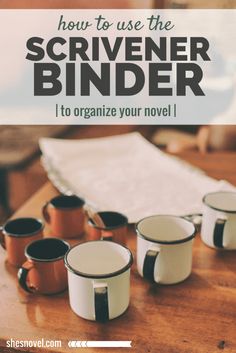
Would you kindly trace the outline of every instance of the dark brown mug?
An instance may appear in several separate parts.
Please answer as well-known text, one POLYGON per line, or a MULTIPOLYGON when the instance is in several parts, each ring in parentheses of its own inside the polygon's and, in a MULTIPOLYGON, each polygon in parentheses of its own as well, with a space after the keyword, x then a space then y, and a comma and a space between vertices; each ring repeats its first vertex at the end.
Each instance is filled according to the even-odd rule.
POLYGON ((127 230, 128 220, 126 216, 120 213, 111 211, 106 211, 102 212, 98 212, 98 214, 101 218, 105 225, 105 227, 100 227, 94 224, 93 220, 89 219, 86 228, 87 240, 107 240, 114 241, 123 245, 127 244, 126 243, 127 230))
POLYGON ((48 202, 44 205, 42 210, 45 221, 48 223, 51 230, 50 236, 60 238, 73 238, 81 235, 84 231, 85 214, 83 206, 84 206, 84 200, 74 195, 70 196, 60 195, 55 197, 48 202))
POLYGON ((27 260, 18 271, 18 280, 21 287, 27 292, 45 294, 54 294, 62 292, 67 288, 67 272, 64 263, 64 256, 70 248, 70 245, 66 242, 60 239, 52 238, 46 238, 32 242, 26 247, 25 252, 27 260))
POLYGON ((0 241, 3 248, 6 249, 7 257, 7 261, 11 264, 19 268, 26 259, 25 254, 25 247, 34 240, 39 239, 43 237, 43 231, 44 225, 42 221, 37 218, 18 218, 7 221, 0 229, 0 241))

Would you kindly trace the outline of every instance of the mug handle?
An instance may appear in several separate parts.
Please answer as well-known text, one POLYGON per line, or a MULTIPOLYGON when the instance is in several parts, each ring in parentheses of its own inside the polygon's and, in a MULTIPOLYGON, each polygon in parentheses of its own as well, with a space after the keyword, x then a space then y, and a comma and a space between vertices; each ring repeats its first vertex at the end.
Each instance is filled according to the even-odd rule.
POLYGON ((98 282, 94 282, 93 284, 94 294, 95 314, 95 320, 99 322, 105 322, 109 320, 109 316, 108 297, 108 288, 107 283, 98 282))
POLYGON ((113 240, 113 236, 114 236, 112 231, 107 231, 109 230, 105 231, 107 230, 102 230, 101 233, 101 238, 99 239, 107 241, 111 241, 113 240))
POLYGON ((189 221, 193 223, 197 232, 200 232, 202 223, 202 219, 203 215, 204 214, 198 213, 194 214, 190 214, 182 217, 189 221))
POLYGON ((44 218, 47 223, 50 223, 50 215, 48 211, 48 209, 49 201, 45 203, 42 208, 42 213, 44 218))
POLYGON ((3 232, 3 228, 4 227, 0 226, 0 243, 4 250, 5 248, 6 250, 5 241, 5 236, 3 232))
POLYGON ((18 271, 18 275, 17 273, 18 278, 18 282, 22 289, 27 292, 30 293, 34 293, 36 290, 37 289, 33 287, 29 287, 27 284, 27 278, 30 271, 34 266, 33 265, 33 264, 28 261, 26 261, 18 271))
POLYGON ((227 220, 222 218, 218 218, 216 221, 213 234, 213 243, 215 247, 219 248, 223 248, 223 236, 225 224, 227 220))
POLYGON ((154 269, 156 260, 160 252, 160 249, 154 248, 153 249, 149 249, 146 253, 144 260, 143 267, 143 274, 144 278, 152 282, 154 282, 155 281, 154 276, 154 269))

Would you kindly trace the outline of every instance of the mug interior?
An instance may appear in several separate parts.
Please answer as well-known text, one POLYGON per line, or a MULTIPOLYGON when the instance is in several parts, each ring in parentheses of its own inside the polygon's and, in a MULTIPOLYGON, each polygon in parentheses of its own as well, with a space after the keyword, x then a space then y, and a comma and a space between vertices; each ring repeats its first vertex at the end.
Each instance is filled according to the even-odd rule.
POLYGON ((8 221, 4 227, 6 233, 10 235, 16 236, 20 236, 33 235, 34 233, 38 233, 43 227, 43 223, 39 220, 34 218, 19 218, 8 221))
POLYGON ((44 238, 46 239, 41 239, 33 242, 28 245, 26 249, 26 256, 30 257, 32 259, 39 261, 51 261, 57 259, 63 258, 66 253, 69 249, 69 244, 59 239, 53 238, 44 238))
POLYGON ((195 228, 193 224, 185 219, 180 217, 175 216, 155 215, 157 216, 152 216, 144 219, 139 222, 136 227, 138 234, 148 240, 156 242, 165 243, 180 243, 189 239, 193 238, 195 234, 195 228))
POLYGON ((225 212, 231 212, 236 213, 236 192, 220 192, 210 193, 204 196, 203 202, 208 206, 214 209, 225 212))
MULTIPOLYGON (((127 224, 128 222, 128 221, 127 217, 120 213, 111 211, 106 211, 102 212, 98 212, 99 215, 103 221, 106 227, 103 229, 111 229, 123 226, 127 224)), ((89 221, 95 228, 99 228, 94 224, 93 220, 90 219, 89 221)))
POLYGON ((75 195, 67 196, 69 195, 59 195, 51 200, 50 203, 50 204, 56 208, 60 208, 67 209, 81 207, 85 204, 84 200, 75 195))
POLYGON ((108 277, 123 272, 131 266, 132 262, 132 255, 130 251, 126 248, 117 243, 106 241, 91 241, 84 243, 80 244, 72 248, 67 254, 65 258, 65 262, 68 269, 82 276, 94 278, 101 277, 108 277))

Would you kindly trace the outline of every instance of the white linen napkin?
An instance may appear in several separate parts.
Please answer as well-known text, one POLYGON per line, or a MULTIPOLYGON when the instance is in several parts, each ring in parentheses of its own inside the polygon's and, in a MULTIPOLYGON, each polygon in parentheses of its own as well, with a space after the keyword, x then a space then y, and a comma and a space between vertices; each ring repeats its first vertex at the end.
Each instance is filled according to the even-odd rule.
POLYGON ((202 212, 202 198, 206 193, 218 190, 236 190, 233 186, 225 181, 218 181, 205 175, 201 171, 178 159, 167 155, 149 142, 137 132, 109 137, 80 140, 66 140, 50 138, 40 138, 40 145, 43 155, 43 162, 49 177, 59 190, 67 194, 74 193, 84 198, 88 204, 92 204, 97 210, 111 210, 123 213, 128 217, 130 223, 136 222, 143 217, 155 214, 171 214, 182 215, 202 212))

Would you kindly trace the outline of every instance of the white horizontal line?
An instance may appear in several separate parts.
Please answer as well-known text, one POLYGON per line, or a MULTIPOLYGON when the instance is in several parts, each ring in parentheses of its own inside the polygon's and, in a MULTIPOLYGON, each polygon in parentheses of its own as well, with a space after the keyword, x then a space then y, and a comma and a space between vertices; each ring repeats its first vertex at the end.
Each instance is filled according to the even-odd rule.
POLYGON ((132 341, 70 341, 69 340, 68 345, 70 348, 94 348, 98 347, 103 348, 111 348, 115 347, 126 348, 130 348, 131 346, 132 341))

